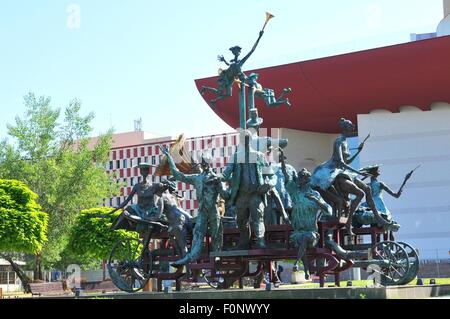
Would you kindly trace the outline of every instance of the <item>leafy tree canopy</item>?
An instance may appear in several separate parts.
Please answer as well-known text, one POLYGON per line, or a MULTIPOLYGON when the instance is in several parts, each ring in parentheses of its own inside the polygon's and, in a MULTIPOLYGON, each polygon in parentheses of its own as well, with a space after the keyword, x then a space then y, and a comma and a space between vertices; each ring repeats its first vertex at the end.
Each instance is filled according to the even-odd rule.
POLYGON ((37 253, 42 250, 43 245, 47 239, 46 233, 47 229, 48 217, 46 213, 42 212, 41 207, 36 201, 38 196, 33 192, 22 182, 15 180, 6 180, 0 179, 0 251, 5 252, 37 253))

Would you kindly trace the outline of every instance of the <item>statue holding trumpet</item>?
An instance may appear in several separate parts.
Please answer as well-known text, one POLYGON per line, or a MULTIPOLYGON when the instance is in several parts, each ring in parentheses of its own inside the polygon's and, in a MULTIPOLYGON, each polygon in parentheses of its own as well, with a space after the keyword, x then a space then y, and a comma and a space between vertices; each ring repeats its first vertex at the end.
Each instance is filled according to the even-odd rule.
POLYGON ((228 68, 224 70, 219 70, 218 88, 203 86, 201 90, 202 95, 206 92, 211 92, 217 95, 217 98, 211 100, 211 104, 215 105, 217 101, 232 96, 232 86, 235 81, 240 81, 242 84, 246 82, 247 76, 243 73, 242 68, 244 64, 253 53, 258 45, 260 40, 264 34, 264 30, 269 20, 273 18, 274 16, 266 11, 266 19, 263 27, 259 34, 258 38, 250 51, 241 59, 239 59, 242 49, 240 46, 234 46, 229 49, 232 53, 234 57, 229 62, 225 59, 223 55, 218 55, 218 60, 226 64, 228 68))

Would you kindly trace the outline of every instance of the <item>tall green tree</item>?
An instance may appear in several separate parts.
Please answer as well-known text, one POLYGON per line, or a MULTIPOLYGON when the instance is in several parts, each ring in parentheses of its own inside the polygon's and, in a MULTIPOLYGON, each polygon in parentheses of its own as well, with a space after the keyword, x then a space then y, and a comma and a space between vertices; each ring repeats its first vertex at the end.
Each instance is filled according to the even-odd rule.
POLYGON ((118 186, 105 172, 112 136, 111 131, 99 137, 95 144, 91 145, 89 136, 92 131, 91 121, 94 117, 93 112, 85 116, 80 115, 81 104, 79 100, 72 100, 62 113, 59 108, 52 107, 50 98, 45 96, 37 97, 32 93, 28 93, 24 98, 26 109, 24 116, 16 116, 14 124, 8 125, 8 133, 13 142, 3 141, 0 150, 0 178, 13 178, 24 182, 35 192, 39 195, 38 202, 49 215, 48 240, 40 253, 36 254, 35 273, 35 279, 42 279, 41 264, 52 266, 60 260, 60 254, 67 242, 67 238, 70 228, 80 211, 100 204, 103 198, 107 198, 117 194, 118 186))
POLYGON ((14 257, 20 256, 21 253, 26 253, 37 254, 42 250, 43 246, 47 239, 46 233, 47 231, 48 217, 46 213, 42 212, 41 206, 36 202, 38 197, 35 193, 30 190, 24 183, 16 180, 6 180, 0 179, 0 256, 8 261, 11 265, 13 269, 21 280, 24 290, 28 292, 30 280, 14 260, 14 257))

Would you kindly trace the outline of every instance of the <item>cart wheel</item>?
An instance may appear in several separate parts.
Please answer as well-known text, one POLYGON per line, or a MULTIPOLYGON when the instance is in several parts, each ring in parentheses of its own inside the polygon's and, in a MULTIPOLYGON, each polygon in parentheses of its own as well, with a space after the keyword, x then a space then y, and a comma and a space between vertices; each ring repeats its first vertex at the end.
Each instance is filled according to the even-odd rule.
POLYGON ((400 283, 397 284, 401 285, 405 285, 415 279, 419 271, 420 261, 416 250, 410 245, 406 243, 402 242, 397 242, 397 244, 401 245, 403 249, 407 252, 409 263, 410 268, 407 274, 404 278, 400 283))
POLYGON ((144 288, 150 277, 152 270, 152 256, 147 247, 144 248, 143 242, 141 240, 133 238, 127 238, 116 243, 112 249, 108 263, 108 271, 113 282, 120 290, 132 293, 136 292, 144 288))
POLYGON ((381 261, 378 268, 377 266, 370 267, 375 273, 375 278, 379 278, 379 283, 384 286, 399 285, 407 278, 410 267, 409 259, 407 251, 399 243, 388 241, 376 243, 372 248, 372 255, 375 260, 381 261))

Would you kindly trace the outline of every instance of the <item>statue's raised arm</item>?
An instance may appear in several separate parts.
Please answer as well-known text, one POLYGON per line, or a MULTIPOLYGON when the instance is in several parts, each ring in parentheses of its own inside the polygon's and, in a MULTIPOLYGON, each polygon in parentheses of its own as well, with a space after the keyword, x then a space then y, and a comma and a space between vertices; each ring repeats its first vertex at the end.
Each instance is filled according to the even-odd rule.
POLYGON ((239 63, 242 68, 243 65, 247 60, 253 53, 258 45, 261 38, 264 33, 264 32, 262 29, 259 34, 258 38, 255 43, 254 45, 247 55, 243 58, 241 60, 239 63))

